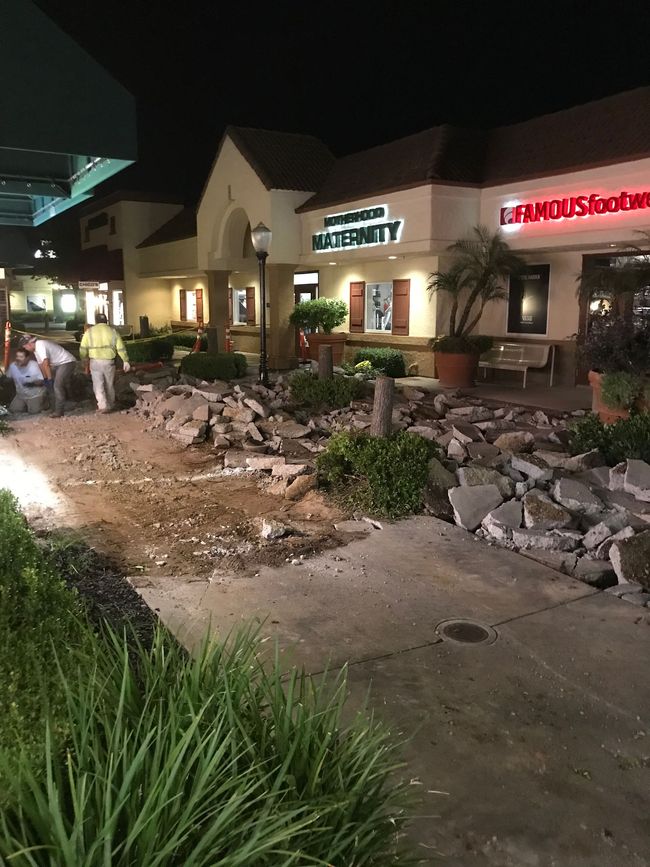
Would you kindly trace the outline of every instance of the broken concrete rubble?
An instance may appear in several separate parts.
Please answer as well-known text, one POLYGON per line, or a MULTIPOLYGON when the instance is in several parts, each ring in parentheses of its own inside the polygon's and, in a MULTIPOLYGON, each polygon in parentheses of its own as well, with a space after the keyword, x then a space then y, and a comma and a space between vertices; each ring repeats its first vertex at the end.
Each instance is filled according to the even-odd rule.
POLYGON ((633 582, 641 585, 645 590, 650 590, 650 529, 632 537, 615 542, 610 549, 610 559, 617 576, 620 582, 633 582))
POLYGON ((623 488, 625 492, 630 494, 638 500, 646 502, 650 502, 650 465, 641 460, 628 459, 624 477, 623 488))
POLYGON ((554 502, 550 498, 540 491, 534 490, 525 494, 522 501, 523 506, 525 527, 529 529, 540 530, 562 529, 570 526, 573 520, 571 513, 554 502))
POLYGON ((487 514, 501 504, 503 499, 499 489, 493 484, 486 485, 464 486, 453 488, 448 491, 449 500, 453 508, 455 520, 458 525, 468 530, 475 530, 481 523, 487 514))

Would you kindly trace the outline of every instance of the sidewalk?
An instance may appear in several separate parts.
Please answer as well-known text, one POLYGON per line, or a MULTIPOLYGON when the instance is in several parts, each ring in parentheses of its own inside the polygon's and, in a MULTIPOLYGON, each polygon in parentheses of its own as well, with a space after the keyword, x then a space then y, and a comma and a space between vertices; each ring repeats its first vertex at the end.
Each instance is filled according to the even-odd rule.
POLYGON ((201 641, 209 625, 222 635, 242 620, 263 619, 263 633, 278 640, 287 665, 297 663, 314 673, 349 662, 352 704, 361 704, 369 688, 377 715, 410 739, 406 751, 409 773, 423 796, 424 806, 410 833, 424 864, 444 863, 458 867, 648 867, 650 860, 647 821, 650 768, 650 690, 646 664, 650 654, 650 614, 511 552, 489 546, 460 529, 432 518, 418 517, 385 526, 346 546, 296 565, 263 569, 252 579, 224 575, 221 583, 192 583, 171 577, 147 580, 139 592, 188 646, 201 641), (451 618, 469 618, 497 631, 494 644, 460 644, 442 640, 435 627, 451 618))
MULTIPOLYGON (((465 395, 499 403, 530 407, 536 409, 570 412, 579 409, 590 410, 592 398, 590 386, 554 386, 550 388, 546 386, 531 385, 525 389, 513 384, 495 383, 477 381, 475 387, 461 390, 465 395)), ((428 377, 416 376, 395 379, 397 387, 406 386, 433 393, 442 392, 448 390, 441 387, 438 380, 428 377)))

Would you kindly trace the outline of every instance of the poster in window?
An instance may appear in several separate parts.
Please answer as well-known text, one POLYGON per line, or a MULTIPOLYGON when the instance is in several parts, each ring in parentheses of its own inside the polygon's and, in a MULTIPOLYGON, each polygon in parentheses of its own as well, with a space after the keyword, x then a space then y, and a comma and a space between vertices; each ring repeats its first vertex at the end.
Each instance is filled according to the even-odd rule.
POLYGON ((392 282, 383 282, 381 283, 367 283, 365 289, 366 293, 365 306, 365 330, 378 332, 383 331, 392 332, 392 316, 393 286, 392 282))
POLYGON ((47 311, 47 303, 45 295, 26 295, 26 307, 28 312, 35 313, 43 313, 47 311))
POLYGON ((507 332, 514 334, 524 334, 543 335, 547 334, 550 264, 526 266, 524 270, 516 276, 511 277, 509 290, 507 332))

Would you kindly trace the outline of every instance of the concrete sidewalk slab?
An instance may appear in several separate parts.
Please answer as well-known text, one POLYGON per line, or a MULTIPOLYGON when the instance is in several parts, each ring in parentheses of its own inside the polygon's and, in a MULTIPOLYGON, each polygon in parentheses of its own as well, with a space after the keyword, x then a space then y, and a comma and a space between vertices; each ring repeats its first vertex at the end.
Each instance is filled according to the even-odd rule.
POLYGON ((349 659, 350 712, 370 695, 378 717, 407 739, 405 772, 422 794, 423 805, 407 834, 423 863, 477 867, 650 867, 650 840, 647 829, 650 784, 650 614, 509 551, 488 545, 470 534, 432 518, 418 517, 385 527, 338 550, 320 555, 302 565, 263 570, 254 578, 224 577, 220 584, 187 583, 181 579, 142 579, 141 594, 188 646, 203 640, 210 623, 220 634, 253 617, 266 618, 263 633, 277 638, 287 665, 295 661, 314 673, 349 659), (462 645, 442 641, 435 630, 440 621, 457 617, 472 618, 497 629, 494 644, 462 645))
POLYGON ((647 828, 650 774, 650 716, 647 662, 650 645, 650 619, 604 593, 528 616, 499 627, 499 639, 492 645, 463 646, 446 643, 349 667, 352 701, 362 704, 371 683, 371 702, 380 718, 411 739, 406 746, 407 771, 419 781, 425 807, 409 833, 424 863, 489 867, 646 867, 650 864, 650 839, 647 828))
POLYGON ((230 630, 236 623, 256 618, 265 621, 264 634, 277 638, 289 662, 303 665, 310 671, 320 671, 328 661, 333 666, 406 650, 436 641, 435 627, 442 619, 469 617, 492 625, 597 592, 538 563, 501 548, 490 546, 463 530, 434 518, 416 517, 389 525, 343 547, 295 565, 262 569, 256 577, 227 578, 206 588, 172 579, 152 579, 150 585, 139 589, 144 599, 190 647, 201 641, 209 624, 219 633, 230 630))

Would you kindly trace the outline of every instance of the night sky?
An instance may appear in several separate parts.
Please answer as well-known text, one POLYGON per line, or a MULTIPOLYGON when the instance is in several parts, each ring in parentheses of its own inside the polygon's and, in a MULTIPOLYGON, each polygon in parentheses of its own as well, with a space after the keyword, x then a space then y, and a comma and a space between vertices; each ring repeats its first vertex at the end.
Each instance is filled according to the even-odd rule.
POLYGON ((337 156, 352 152, 445 122, 477 127, 509 123, 650 83, 648 48, 650 25, 647 0, 573 2, 564 0, 501 3, 460 0, 384 0, 258 3, 188 0, 37 0, 38 5, 134 94, 138 101, 139 162, 99 190, 134 189, 181 194, 189 204, 196 202, 227 123, 314 134, 326 142, 337 156))

